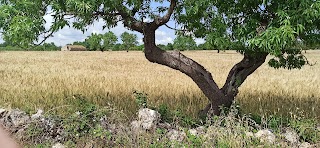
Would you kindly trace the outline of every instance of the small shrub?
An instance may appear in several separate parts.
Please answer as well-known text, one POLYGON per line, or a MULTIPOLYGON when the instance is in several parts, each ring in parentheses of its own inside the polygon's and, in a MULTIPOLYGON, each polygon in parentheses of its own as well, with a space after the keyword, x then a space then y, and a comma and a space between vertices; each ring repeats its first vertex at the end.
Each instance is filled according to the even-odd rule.
POLYGON ((231 142, 225 139, 218 139, 216 142, 216 147, 221 148, 230 148, 231 147, 230 143, 231 142))
POLYGON ((177 110, 173 112, 173 121, 174 123, 184 127, 188 127, 188 128, 192 127, 196 127, 200 123, 191 117, 181 112, 181 110, 177 110))
POLYGON ((173 120, 172 114, 167 105, 166 104, 162 104, 158 107, 157 111, 160 113, 161 117, 161 121, 171 123, 173 120))
POLYGON ((147 108, 148 106, 147 101, 148 97, 147 94, 146 94, 142 92, 134 91, 133 93, 136 100, 136 104, 137 104, 139 108, 147 108))
POLYGON ((203 141, 202 138, 191 134, 190 133, 189 131, 185 132, 187 133, 187 141, 189 142, 188 147, 196 147, 194 148, 201 147, 203 145, 203 141))
POLYGON ((107 140, 111 140, 112 135, 111 134, 108 130, 103 128, 100 124, 100 119, 102 119, 107 113, 105 110, 101 109, 97 106, 87 101, 88 99, 85 98, 80 95, 76 95, 75 98, 75 103, 77 111, 73 114, 67 118, 62 121, 63 127, 65 131, 67 139, 77 139, 81 137, 87 137, 87 136, 91 137, 95 139, 107 140))
POLYGON ((289 119, 284 117, 274 116, 276 115, 271 115, 266 117, 264 117, 266 118, 261 120, 265 120, 264 122, 266 123, 261 123, 266 125, 262 125, 265 126, 268 128, 274 130, 272 131, 280 132, 282 127, 284 127, 288 125, 289 119))
POLYGON ((303 141, 314 143, 318 142, 320 139, 320 132, 317 128, 317 122, 315 120, 311 119, 299 119, 301 120, 294 119, 296 120, 291 120, 290 124, 289 124, 298 134, 303 141))

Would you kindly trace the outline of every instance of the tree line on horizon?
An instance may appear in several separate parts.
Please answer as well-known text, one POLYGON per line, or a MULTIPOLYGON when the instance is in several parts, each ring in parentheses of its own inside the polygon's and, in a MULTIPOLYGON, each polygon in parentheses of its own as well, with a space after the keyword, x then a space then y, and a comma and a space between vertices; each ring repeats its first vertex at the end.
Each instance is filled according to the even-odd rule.
MULTIPOLYGON (((142 51, 144 50, 144 46, 143 44, 139 45, 138 39, 136 34, 132 34, 127 32, 122 33, 120 36, 122 43, 118 43, 118 38, 113 32, 109 31, 104 34, 99 34, 93 33, 89 36, 83 42, 79 41, 72 43, 72 45, 80 45, 85 46, 88 50, 93 51, 99 51, 99 50, 103 51, 110 50, 114 51, 127 50, 131 50, 142 51)), ((190 36, 187 36, 179 35, 175 38, 173 43, 169 43, 166 45, 162 44, 158 44, 159 47, 166 50, 174 50, 174 49, 183 51, 184 50, 202 50, 206 49, 206 44, 201 44, 197 45, 194 39, 190 36)))
MULTIPOLYGON (((118 42, 118 38, 113 32, 109 31, 104 34, 93 33, 84 40, 86 41, 76 41, 71 44, 66 45, 81 45, 85 47, 90 51, 119 51, 123 50, 142 51, 144 50, 144 44, 139 45, 138 38, 136 34, 125 32, 120 35, 121 43, 118 42)), ((178 50, 182 51, 187 50, 235 50, 237 49, 236 44, 227 43, 231 41, 224 38, 218 38, 209 35, 205 37, 205 42, 201 44, 197 45, 193 37, 180 34, 174 39, 173 43, 168 43, 167 45, 161 44, 157 44, 157 46, 165 50, 178 50)), ((33 48, 28 49, 24 49, 20 47, 9 42, 0 43, 0 50, 17 51, 29 50, 36 51, 57 51, 61 50, 61 46, 56 46, 53 42, 49 43, 44 43, 33 48)), ((319 49, 320 43, 311 47, 300 47, 305 50, 310 49, 319 49)))
POLYGON ((3 42, 5 43, 0 43, 0 51, 56 51, 61 50, 61 46, 58 46, 56 45, 52 42, 48 43, 44 43, 41 45, 33 47, 34 48, 26 49, 16 45, 9 42, 3 42))

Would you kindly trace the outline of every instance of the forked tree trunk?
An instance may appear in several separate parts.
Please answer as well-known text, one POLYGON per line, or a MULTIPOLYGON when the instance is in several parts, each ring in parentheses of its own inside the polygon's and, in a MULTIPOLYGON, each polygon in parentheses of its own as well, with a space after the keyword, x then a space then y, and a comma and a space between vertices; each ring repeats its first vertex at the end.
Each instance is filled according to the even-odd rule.
POLYGON ((176 0, 170 0, 170 6, 166 14, 162 17, 156 17, 153 22, 142 22, 138 21, 133 17, 131 17, 127 10, 122 10, 126 8, 119 8, 119 14, 124 20, 123 22, 125 26, 141 33, 144 35, 144 39, 145 55, 147 59, 151 62, 156 63, 167 66, 173 69, 178 70, 183 73, 190 77, 197 85, 202 91, 209 100, 209 103, 201 113, 202 115, 206 115, 206 114, 211 108, 213 114, 218 115, 220 114, 220 106, 230 107, 234 99, 238 92, 238 87, 243 83, 245 79, 259 67, 263 64, 268 54, 266 53, 255 53, 254 55, 244 54, 244 58, 230 70, 229 74, 224 86, 220 89, 213 79, 211 73, 207 71, 204 67, 195 61, 189 58, 177 51, 169 52, 162 50, 156 46, 155 41, 155 30, 161 26, 166 24, 170 19, 170 18, 173 13, 176 6, 176 0))
POLYGON ((238 92, 238 88, 248 76, 264 63, 267 53, 262 53, 258 56, 252 56, 245 54, 243 60, 234 66, 229 73, 228 77, 224 86, 220 89, 213 79, 211 73, 207 71, 204 67, 195 61, 189 58, 177 51, 169 52, 162 50, 156 46, 155 41, 155 30, 158 28, 150 25, 152 24, 146 24, 143 29, 144 39, 145 55, 147 59, 151 62, 156 63, 167 66, 173 69, 178 70, 183 73, 190 77, 197 85, 202 91, 209 100, 210 102, 200 114, 205 115, 211 109, 215 115, 220 115, 220 106, 230 107, 234 99, 238 92))

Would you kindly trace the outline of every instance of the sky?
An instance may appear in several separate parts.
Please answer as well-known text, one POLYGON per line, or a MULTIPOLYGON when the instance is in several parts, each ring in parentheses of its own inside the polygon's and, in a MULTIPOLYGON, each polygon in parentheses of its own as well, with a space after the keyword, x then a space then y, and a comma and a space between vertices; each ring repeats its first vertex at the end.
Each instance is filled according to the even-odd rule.
MULTIPOLYGON (((122 23, 123 22, 119 22, 117 26, 113 28, 103 30, 104 22, 102 19, 100 19, 87 28, 87 31, 83 33, 82 31, 73 28, 68 27, 68 26, 53 34, 53 37, 48 38, 45 42, 45 43, 49 43, 53 42, 58 46, 63 46, 67 44, 71 44, 76 41, 83 41, 92 33, 103 34, 109 31, 112 31, 118 38, 118 42, 121 43, 120 35, 124 32, 127 31, 127 32, 137 34, 139 44, 142 44, 142 41, 143 35, 140 33, 126 29, 122 23)), ((156 44, 163 44, 165 45, 169 43, 172 43, 176 36, 175 31, 164 26, 161 26, 156 32, 156 44)), ((45 27, 48 29, 51 25, 53 20, 53 18, 51 15, 47 15, 43 17, 46 21, 45 27)), ((167 24, 171 27, 175 27, 176 26, 174 21, 169 21, 167 24)), ((196 43, 199 44, 204 43, 204 39, 195 39, 196 43)), ((0 38, 0 43, 4 42, 3 41, 1 35, 0 38)), ((155 4, 154 7, 156 6, 155 4)))

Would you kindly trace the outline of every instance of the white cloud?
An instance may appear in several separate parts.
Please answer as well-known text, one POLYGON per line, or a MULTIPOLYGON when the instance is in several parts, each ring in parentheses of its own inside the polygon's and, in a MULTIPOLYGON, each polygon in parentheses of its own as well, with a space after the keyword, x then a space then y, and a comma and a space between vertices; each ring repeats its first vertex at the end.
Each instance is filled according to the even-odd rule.
POLYGON ((205 43, 205 40, 201 38, 196 38, 195 41, 197 45, 205 43))
POLYGON ((143 44, 143 39, 141 38, 142 39, 138 39, 138 44, 141 45, 143 44))
MULTIPOLYGON (((85 32, 83 33, 82 31, 74 29, 73 27, 65 27, 59 31, 53 34, 53 37, 48 38, 46 41, 47 43, 52 42, 59 46, 63 46, 67 44, 70 44, 76 41, 84 41, 87 37, 91 35, 91 33, 103 34, 109 31, 112 31, 118 37, 118 41, 121 42, 120 35, 124 32, 126 31, 130 33, 134 33, 136 34, 138 33, 129 30, 125 28, 121 21, 119 22, 116 27, 109 29, 102 30, 105 23, 102 19, 98 19, 100 20, 94 22, 93 25, 91 25, 87 27, 85 32)), ((46 21, 45 27, 47 30, 51 26, 53 21, 53 17, 49 15, 43 16, 46 21)), ((142 41, 141 36, 139 33, 138 35, 138 39, 142 41)), ((41 36, 40 39, 41 41, 41 36)))
POLYGON ((144 18, 143 22, 150 22, 154 20, 150 18, 144 18))
POLYGON ((167 45, 169 43, 173 43, 173 38, 168 34, 164 31, 158 30, 157 29, 155 33, 156 39, 156 44, 162 44, 167 45))
POLYGON ((2 33, 1 32, 4 30, 0 29, 0 44, 1 43, 5 42, 4 41, 2 38, 2 33))

